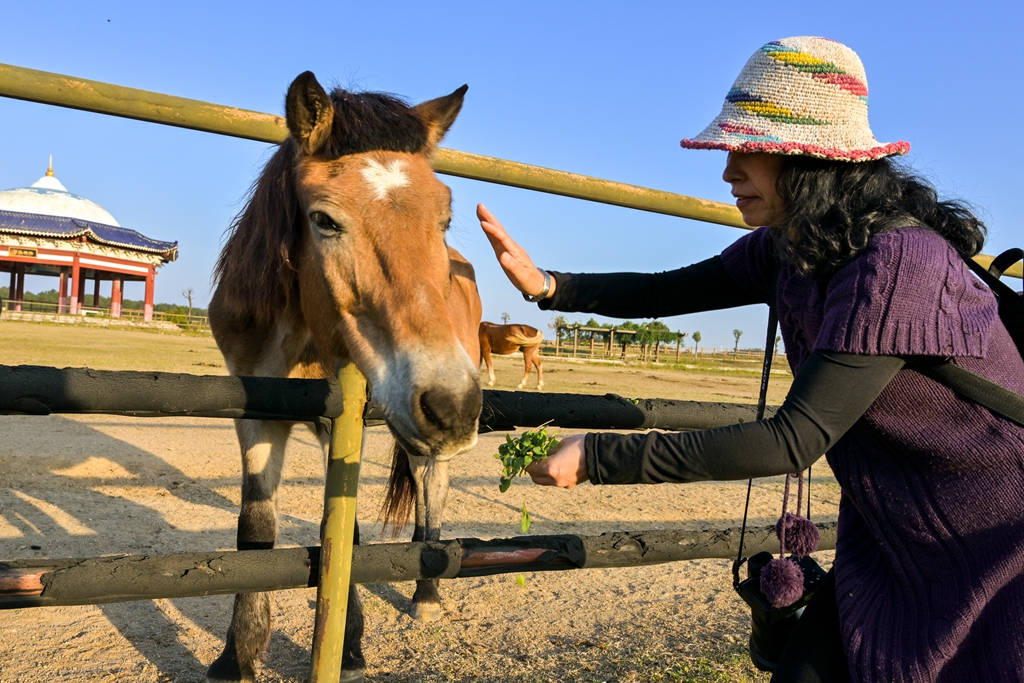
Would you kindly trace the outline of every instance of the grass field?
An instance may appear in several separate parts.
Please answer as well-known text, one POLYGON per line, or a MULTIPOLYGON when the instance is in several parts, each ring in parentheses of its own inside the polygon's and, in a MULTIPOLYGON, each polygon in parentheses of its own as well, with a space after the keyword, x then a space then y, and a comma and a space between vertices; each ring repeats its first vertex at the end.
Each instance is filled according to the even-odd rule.
POLYGON ((58 367, 85 367, 107 370, 150 370, 196 374, 226 375, 227 371, 220 353, 211 335, 195 333, 180 333, 83 325, 70 325, 9 321, 0 321, 0 346, 3 350, 2 363, 6 365, 40 365, 58 367))

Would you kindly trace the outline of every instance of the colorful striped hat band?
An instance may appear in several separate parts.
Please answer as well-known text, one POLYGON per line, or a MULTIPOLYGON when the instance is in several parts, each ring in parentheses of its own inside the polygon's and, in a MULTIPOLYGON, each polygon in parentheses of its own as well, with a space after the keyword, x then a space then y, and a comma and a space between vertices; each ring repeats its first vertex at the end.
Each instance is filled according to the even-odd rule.
POLYGON ((791 37, 765 44, 748 61, 727 95, 721 113, 695 138, 680 141, 684 148, 805 155, 829 159, 857 162, 908 153, 909 142, 882 143, 876 140, 868 124, 868 92, 866 75, 861 61, 855 52, 841 43, 820 37, 791 37))

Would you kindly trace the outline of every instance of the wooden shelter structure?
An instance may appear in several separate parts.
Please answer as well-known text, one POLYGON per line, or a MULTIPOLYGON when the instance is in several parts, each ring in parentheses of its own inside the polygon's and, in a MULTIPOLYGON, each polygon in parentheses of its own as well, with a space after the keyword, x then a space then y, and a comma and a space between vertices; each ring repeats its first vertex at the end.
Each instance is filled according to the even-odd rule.
POLYGON ((86 283, 93 281, 91 307, 99 306, 101 280, 110 282, 110 317, 121 318, 125 281, 145 281, 143 320, 152 321, 156 271, 160 266, 177 259, 178 243, 154 240, 136 231, 122 227, 111 214, 94 202, 70 192, 54 175, 51 158, 46 174, 30 186, 0 191, 0 272, 9 272, 8 310, 22 311, 26 274, 59 277, 57 313, 82 314, 86 312, 86 283))

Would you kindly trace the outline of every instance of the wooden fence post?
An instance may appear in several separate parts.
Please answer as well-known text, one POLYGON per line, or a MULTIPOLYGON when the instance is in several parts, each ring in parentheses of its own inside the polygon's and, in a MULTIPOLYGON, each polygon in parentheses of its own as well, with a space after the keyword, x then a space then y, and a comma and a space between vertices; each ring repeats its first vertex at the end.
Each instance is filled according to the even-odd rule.
POLYGON ((363 412, 366 400, 366 380, 354 364, 350 363, 340 369, 338 378, 343 398, 343 412, 333 420, 326 476, 321 556, 312 651, 311 683, 337 681, 340 673, 352 562, 352 553, 363 428, 363 412))

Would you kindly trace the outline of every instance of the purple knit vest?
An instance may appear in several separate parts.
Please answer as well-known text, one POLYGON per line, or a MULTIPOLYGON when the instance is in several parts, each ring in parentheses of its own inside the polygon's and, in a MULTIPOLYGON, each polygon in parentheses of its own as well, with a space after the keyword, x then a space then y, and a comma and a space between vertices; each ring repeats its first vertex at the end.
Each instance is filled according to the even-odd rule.
MULTIPOLYGON (((1024 428, 993 414, 911 369, 902 369, 858 422, 828 452, 827 459, 842 489, 835 563, 838 608, 851 677, 853 681, 1024 681, 1024 428)), ((723 264, 733 278, 752 292, 769 292, 774 279, 780 325, 791 367, 795 373, 813 350, 826 350, 861 354, 952 357, 962 366, 1019 393, 1024 393, 1024 363, 998 317, 993 295, 971 275, 962 260, 941 236, 925 228, 908 227, 874 236, 866 250, 825 282, 814 281, 776 264, 770 232, 763 228, 744 236, 722 253, 723 264)))

